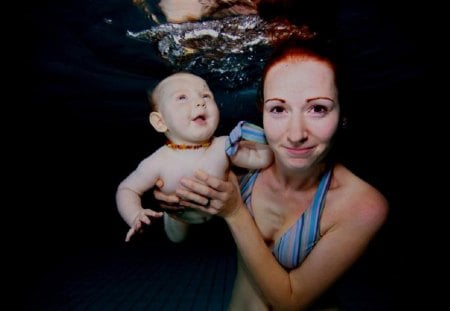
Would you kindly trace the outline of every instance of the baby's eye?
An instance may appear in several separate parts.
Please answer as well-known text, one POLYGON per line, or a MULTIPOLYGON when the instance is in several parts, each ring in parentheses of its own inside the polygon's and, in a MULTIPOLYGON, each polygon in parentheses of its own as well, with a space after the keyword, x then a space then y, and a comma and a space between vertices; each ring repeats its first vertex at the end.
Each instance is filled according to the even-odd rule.
POLYGON ((186 94, 182 94, 177 96, 177 101, 184 103, 187 102, 188 98, 186 94))
POLYGON ((205 99, 209 99, 212 98, 211 94, 203 94, 203 96, 201 96, 205 99))

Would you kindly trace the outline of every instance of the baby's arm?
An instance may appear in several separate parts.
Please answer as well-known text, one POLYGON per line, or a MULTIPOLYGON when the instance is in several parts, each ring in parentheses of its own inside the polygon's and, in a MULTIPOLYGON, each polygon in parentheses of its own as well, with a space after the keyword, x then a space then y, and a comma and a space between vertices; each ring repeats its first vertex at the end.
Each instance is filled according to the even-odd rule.
POLYGON ((232 163, 237 166, 250 169, 260 169, 269 166, 273 160, 273 152, 267 144, 264 133, 262 128, 256 125, 241 120, 236 127, 232 130, 226 143, 226 151, 232 163))
POLYGON ((154 217, 160 218, 163 214, 162 212, 156 212, 150 209, 143 209, 141 201, 141 198, 143 194, 154 186, 157 180, 159 175, 155 168, 158 168, 162 165, 158 165, 160 161, 160 155, 157 151, 149 157, 143 160, 134 171, 119 184, 116 194, 116 202, 118 210, 123 219, 130 227, 125 240, 128 242, 132 235, 141 230, 143 223, 147 225, 151 223, 151 218, 154 217))

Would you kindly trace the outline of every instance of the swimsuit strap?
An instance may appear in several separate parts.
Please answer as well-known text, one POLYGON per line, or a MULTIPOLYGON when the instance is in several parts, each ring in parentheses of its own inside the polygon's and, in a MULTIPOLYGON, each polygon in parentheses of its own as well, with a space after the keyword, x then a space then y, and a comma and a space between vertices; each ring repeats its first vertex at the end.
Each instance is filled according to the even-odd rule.
POLYGON ((263 128, 251 123, 244 121, 240 121, 236 127, 231 131, 226 142, 225 149, 228 156, 232 156, 236 153, 238 149, 238 145, 239 141, 243 139, 246 140, 256 142, 262 144, 267 144, 264 133, 263 128))
POLYGON ((299 217, 295 224, 286 231, 275 244, 273 248, 273 253, 281 264, 287 269, 291 269, 299 266, 301 262, 305 259, 319 239, 320 223, 320 217, 324 207, 326 194, 331 180, 332 170, 330 169, 322 177, 312 203, 310 207, 299 217))
POLYGON ((251 197, 254 183, 259 173, 259 170, 253 170, 248 173, 242 176, 239 180, 241 196, 244 203, 247 208, 252 216, 253 217, 254 217, 253 208, 252 210, 251 201, 251 197))

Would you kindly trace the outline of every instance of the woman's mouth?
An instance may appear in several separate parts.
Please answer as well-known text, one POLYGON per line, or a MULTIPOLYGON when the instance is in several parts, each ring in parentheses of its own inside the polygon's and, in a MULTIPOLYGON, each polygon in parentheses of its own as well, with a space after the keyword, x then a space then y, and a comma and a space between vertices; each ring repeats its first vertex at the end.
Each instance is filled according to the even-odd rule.
POLYGON ((285 147, 285 150, 286 148, 288 154, 293 157, 305 158, 310 156, 313 152, 314 151, 314 147, 285 147))

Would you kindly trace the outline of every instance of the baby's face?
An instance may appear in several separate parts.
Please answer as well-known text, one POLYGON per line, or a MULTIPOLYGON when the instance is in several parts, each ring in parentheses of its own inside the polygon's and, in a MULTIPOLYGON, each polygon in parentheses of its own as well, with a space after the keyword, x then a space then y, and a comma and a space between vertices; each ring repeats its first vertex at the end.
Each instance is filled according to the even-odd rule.
POLYGON ((168 128, 166 135, 172 142, 179 144, 195 144, 204 142, 210 139, 213 135, 217 128, 219 120, 219 111, 213 95, 206 82, 201 77, 186 73, 181 73, 171 76, 162 82, 155 96, 159 110, 168 128))

